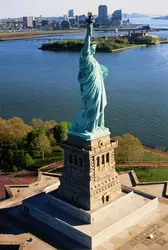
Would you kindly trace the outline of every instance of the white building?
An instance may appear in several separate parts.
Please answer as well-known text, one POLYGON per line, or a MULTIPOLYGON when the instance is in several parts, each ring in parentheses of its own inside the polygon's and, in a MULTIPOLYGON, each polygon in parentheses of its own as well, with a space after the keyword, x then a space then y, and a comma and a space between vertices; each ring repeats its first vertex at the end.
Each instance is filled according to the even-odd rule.
POLYGON ((23 17, 23 28, 33 27, 33 17, 31 16, 27 17, 23 17))

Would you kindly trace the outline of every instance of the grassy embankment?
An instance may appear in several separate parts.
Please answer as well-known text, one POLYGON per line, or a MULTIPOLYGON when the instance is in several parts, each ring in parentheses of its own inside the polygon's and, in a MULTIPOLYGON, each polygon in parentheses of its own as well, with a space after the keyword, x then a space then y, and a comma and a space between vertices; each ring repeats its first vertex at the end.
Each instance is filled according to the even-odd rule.
POLYGON ((131 170, 133 170, 135 171, 138 178, 140 182, 147 182, 168 181, 168 167, 150 168, 152 167, 131 167, 133 166, 127 167, 122 168, 124 167, 117 166, 116 168, 117 172, 123 172, 131 170))

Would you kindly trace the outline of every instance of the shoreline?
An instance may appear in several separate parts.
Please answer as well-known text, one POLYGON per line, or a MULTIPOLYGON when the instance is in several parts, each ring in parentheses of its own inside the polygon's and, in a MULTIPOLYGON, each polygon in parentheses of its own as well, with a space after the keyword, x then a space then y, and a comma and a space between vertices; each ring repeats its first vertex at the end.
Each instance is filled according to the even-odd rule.
MULTIPOLYGON (((129 44, 131 45, 123 48, 108 50, 103 50, 103 48, 99 49, 97 49, 97 53, 107 53, 120 52, 131 49, 140 48, 140 47, 144 48, 146 47, 147 49, 147 46, 151 46, 164 44, 168 44, 168 40, 162 40, 160 41, 146 44, 142 43, 144 44, 129 44)), ((42 47, 38 48, 39 50, 48 51, 65 52, 77 52, 81 50, 81 48, 69 48, 65 47, 61 48, 43 47, 43 44, 42 47)))
MULTIPOLYGON (((0 32, 0 42, 7 41, 17 40, 30 39, 34 38, 58 36, 70 35, 77 34, 81 34, 85 32, 85 29, 80 29, 82 30, 70 30, 62 31, 64 30, 52 32, 49 31, 45 32, 16 32, 12 33, 4 32, 0 32)), ((97 31, 96 33, 98 33, 97 31)))
POLYGON ((131 49, 142 47, 147 47, 147 45, 145 44, 141 44, 143 45, 135 45, 123 48, 112 50, 112 52, 118 52, 131 49))
MULTIPOLYGON (((98 53, 108 53, 121 52, 126 50, 138 48, 143 47, 147 47, 147 46, 146 44, 138 45, 140 44, 136 45, 135 45, 123 48, 111 50, 112 51, 106 51, 100 50, 96 52, 98 53)), ((50 48, 52 49, 47 48, 49 49, 43 49, 42 47, 38 49, 44 51, 48 51, 63 52, 80 52, 80 49, 74 49, 70 50, 64 49, 61 50, 60 48, 56 49, 56 48, 54 49, 50 48)))

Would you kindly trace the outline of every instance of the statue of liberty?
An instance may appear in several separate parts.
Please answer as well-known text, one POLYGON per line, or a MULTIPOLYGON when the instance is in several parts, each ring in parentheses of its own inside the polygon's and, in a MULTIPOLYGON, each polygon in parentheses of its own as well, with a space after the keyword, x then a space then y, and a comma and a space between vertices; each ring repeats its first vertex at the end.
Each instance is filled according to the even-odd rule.
POLYGON ((94 57, 96 50, 96 42, 91 42, 91 39, 93 27, 92 20, 91 22, 92 15, 90 15, 89 20, 87 26, 87 32, 83 47, 80 54, 80 68, 78 78, 80 84, 82 104, 81 108, 78 112, 75 118, 72 122, 72 126, 69 132, 74 133, 87 135, 88 134, 94 134, 98 132, 106 130, 104 122, 104 110, 107 104, 106 93, 104 85, 104 79, 108 74, 108 69, 98 63, 94 57))

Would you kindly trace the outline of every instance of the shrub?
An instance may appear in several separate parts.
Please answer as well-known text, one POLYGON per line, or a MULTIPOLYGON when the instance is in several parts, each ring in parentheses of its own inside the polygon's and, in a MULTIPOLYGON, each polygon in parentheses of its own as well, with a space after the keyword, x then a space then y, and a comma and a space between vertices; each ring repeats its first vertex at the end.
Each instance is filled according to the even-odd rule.
POLYGON ((12 170, 13 172, 17 172, 18 170, 18 168, 14 165, 13 164, 12 170))
POLYGON ((27 153, 26 152, 25 159, 25 165, 26 167, 30 167, 30 166, 34 165, 35 162, 31 156, 27 153))
POLYGON ((152 43, 153 39, 152 36, 143 36, 145 37, 142 36, 140 37, 138 37, 134 39, 134 42, 138 44, 148 44, 152 43))

